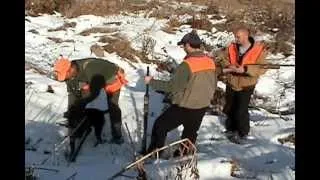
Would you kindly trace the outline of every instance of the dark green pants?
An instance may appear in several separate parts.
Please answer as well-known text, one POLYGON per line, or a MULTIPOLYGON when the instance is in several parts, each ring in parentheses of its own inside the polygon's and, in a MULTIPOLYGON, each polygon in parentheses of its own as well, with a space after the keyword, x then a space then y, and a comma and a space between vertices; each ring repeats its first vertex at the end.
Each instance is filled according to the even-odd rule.
POLYGON ((108 101, 109 111, 111 123, 111 131, 113 138, 121 138, 122 136, 121 126, 122 124, 122 113, 120 108, 119 107, 118 103, 120 92, 120 90, 116 92, 112 94, 113 95, 108 94, 108 101))

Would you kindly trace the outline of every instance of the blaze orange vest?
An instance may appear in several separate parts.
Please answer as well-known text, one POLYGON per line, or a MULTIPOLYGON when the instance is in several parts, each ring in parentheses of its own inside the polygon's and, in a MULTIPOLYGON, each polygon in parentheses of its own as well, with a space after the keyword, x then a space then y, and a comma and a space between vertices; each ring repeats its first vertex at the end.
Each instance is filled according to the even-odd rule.
POLYGON ((105 88, 104 88, 107 93, 111 94, 117 91, 124 85, 128 83, 128 82, 125 78, 124 72, 123 74, 121 71, 118 71, 116 75, 116 77, 115 81, 111 84, 105 86, 105 88))
POLYGON ((213 59, 207 56, 203 56, 201 57, 189 57, 184 60, 188 65, 192 73, 198 72, 200 71, 211 70, 215 70, 216 68, 215 64, 213 59))
MULTIPOLYGON (((248 64, 255 64, 258 58, 264 49, 264 48, 263 44, 257 43, 255 43, 251 49, 245 54, 242 60, 241 66, 248 64)), ((235 43, 232 43, 228 48, 229 56, 229 60, 232 65, 239 65, 237 61, 239 57, 238 55, 238 51, 235 43)))
MULTIPOLYGON (((111 94, 117 91, 124 85, 128 83, 128 82, 125 78, 123 73, 119 70, 116 75, 116 78, 113 83, 109 84, 104 87, 105 91, 109 94, 111 94)), ((89 91, 89 87, 90 88, 88 84, 87 84, 81 88, 84 89, 82 90, 89 91)))

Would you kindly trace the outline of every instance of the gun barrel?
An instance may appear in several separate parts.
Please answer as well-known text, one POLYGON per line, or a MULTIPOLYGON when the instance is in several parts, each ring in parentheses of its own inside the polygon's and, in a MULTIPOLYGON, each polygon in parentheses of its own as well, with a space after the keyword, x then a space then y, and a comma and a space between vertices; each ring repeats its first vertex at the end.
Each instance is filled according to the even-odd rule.
POLYGON ((280 69, 280 67, 295 67, 295 65, 293 64, 247 64, 250 65, 254 65, 262 67, 260 68, 269 69, 280 69))
POLYGON ((247 64, 249 65, 253 65, 266 66, 295 66, 295 64, 247 64))

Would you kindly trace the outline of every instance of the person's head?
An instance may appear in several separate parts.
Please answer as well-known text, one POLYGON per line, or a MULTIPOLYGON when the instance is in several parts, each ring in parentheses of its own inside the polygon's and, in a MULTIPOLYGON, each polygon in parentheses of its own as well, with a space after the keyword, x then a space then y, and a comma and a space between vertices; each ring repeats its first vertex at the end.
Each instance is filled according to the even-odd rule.
POLYGON ((59 58, 61 59, 57 60, 54 66, 54 72, 55 78, 59 81, 63 81, 68 80, 76 76, 77 76, 78 72, 78 67, 76 63, 72 62, 71 62, 67 59, 63 58, 59 58))
POLYGON ((234 32, 236 43, 237 43, 241 45, 245 45, 251 42, 249 40, 250 34, 250 32, 248 28, 241 28, 237 29, 235 33, 234 32))
POLYGON ((177 44, 178 45, 184 48, 184 49, 187 54, 200 49, 202 43, 200 38, 195 31, 193 31, 185 35, 184 36, 177 44))

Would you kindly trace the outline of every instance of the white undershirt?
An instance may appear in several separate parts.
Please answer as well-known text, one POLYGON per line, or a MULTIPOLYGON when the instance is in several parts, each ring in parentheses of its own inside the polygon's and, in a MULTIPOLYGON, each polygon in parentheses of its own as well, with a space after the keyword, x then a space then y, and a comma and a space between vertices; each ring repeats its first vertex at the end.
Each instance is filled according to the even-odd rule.
POLYGON ((98 96, 93 100, 86 105, 86 109, 96 109, 101 111, 105 111, 108 110, 109 106, 108 108, 108 98, 104 89, 102 88, 100 91, 98 96))
POLYGON ((241 57, 250 47, 251 46, 245 47, 240 45, 239 48, 239 53, 241 57))

